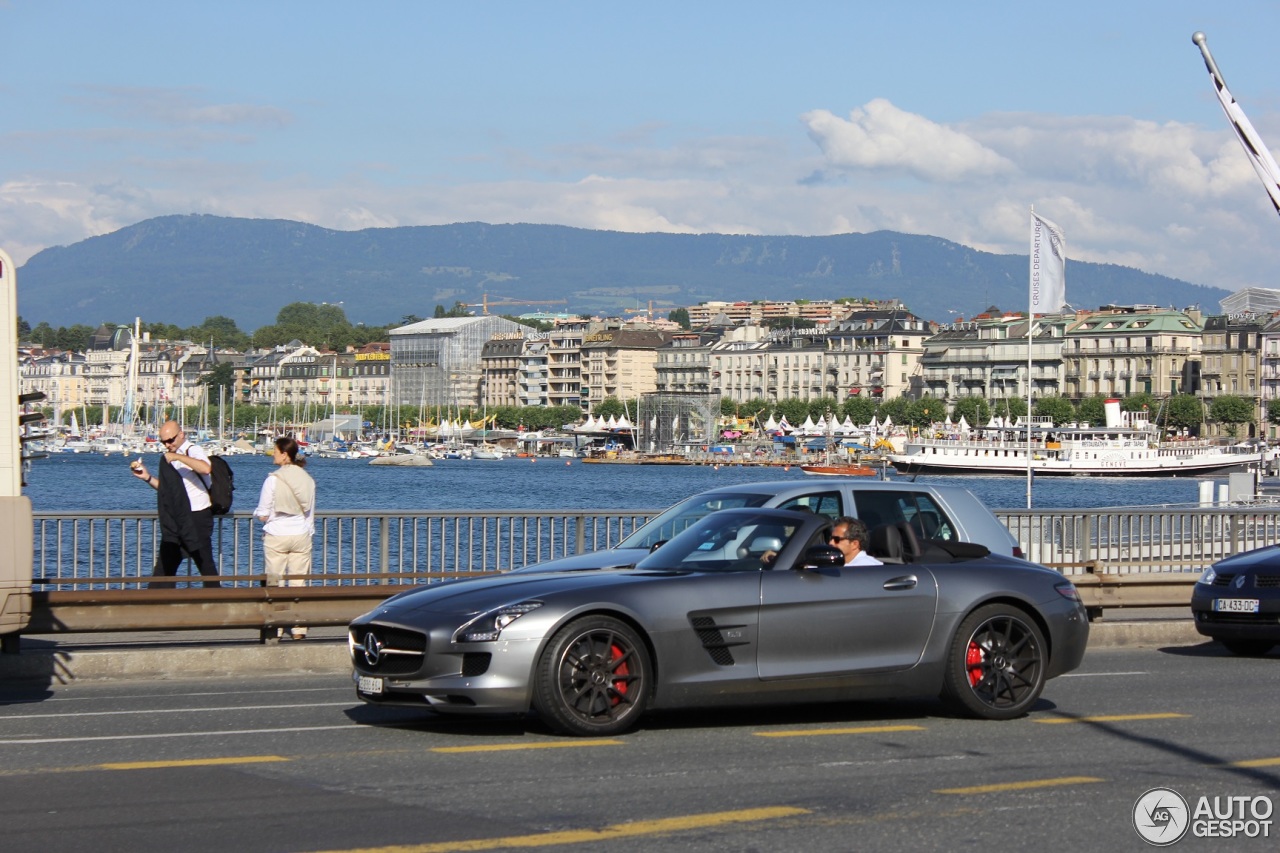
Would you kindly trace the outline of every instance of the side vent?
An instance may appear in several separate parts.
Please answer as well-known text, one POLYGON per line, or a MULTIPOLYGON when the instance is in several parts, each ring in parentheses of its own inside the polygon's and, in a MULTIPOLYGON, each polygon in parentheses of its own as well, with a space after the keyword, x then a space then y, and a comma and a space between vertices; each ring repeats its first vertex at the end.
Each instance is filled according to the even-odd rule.
POLYGON ((740 640, 730 641, 726 640, 723 633, 727 629, 743 628, 743 625, 717 625, 713 617, 702 615, 691 615, 690 620, 693 628, 714 663, 720 666, 732 666, 736 662, 730 651, 730 647, 743 645, 747 642, 740 640))

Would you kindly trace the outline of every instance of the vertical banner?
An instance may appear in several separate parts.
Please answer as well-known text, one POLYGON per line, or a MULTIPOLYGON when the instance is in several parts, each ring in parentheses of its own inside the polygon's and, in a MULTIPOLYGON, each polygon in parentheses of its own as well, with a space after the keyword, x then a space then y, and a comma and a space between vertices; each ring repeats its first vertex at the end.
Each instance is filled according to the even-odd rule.
POLYGON ((1062 228, 1033 212, 1031 214, 1030 243, 1030 309, 1033 314, 1057 313, 1065 302, 1065 273, 1066 251, 1065 240, 1062 228))

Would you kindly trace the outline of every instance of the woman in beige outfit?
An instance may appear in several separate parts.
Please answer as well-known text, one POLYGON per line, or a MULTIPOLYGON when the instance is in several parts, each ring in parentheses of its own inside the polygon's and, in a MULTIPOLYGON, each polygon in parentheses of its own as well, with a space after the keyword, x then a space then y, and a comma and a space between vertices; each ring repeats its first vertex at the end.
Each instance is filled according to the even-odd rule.
MULTIPOLYGON (((307 460, 298 456, 298 443, 292 438, 277 438, 273 460, 278 467, 264 480, 255 514, 264 524, 265 567, 269 585, 303 586, 307 581, 297 576, 310 574, 312 562, 312 540, 314 532, 315 482, 303 469, 307 460)), ((305 639, 306 626, 294 626, 290 631, 294 640, 305 639)))

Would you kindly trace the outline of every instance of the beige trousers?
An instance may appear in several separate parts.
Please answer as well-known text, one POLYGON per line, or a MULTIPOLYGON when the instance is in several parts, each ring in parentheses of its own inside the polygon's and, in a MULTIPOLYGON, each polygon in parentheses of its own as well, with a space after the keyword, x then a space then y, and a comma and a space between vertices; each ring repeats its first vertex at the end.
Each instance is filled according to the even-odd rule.
MULTIPOLYGON (((284 535, 275 535, 267 534, 263 536, 265 557, 265 570, 268 577, 267 584, 271 586, 305 586, 307 581, 300 577, 293 576, 310 574, 312 562, 312 536, 308 534, 284 535)), ((306 636, 306 626, 296 626, 290 630, 295 638, 306 636)))

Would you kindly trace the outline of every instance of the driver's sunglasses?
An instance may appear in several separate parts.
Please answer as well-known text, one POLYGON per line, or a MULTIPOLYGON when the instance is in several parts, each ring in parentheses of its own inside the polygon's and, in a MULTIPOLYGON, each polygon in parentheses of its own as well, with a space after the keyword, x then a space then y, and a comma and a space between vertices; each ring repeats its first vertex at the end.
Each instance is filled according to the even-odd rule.
POLYGON ((828 541, 833 542, 848 541, 852 541, 852 538, 847 536, 839 536, 834 534, 828 537, 828 541))

